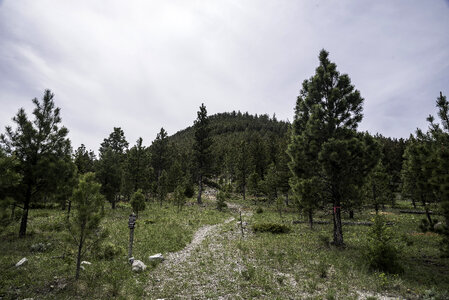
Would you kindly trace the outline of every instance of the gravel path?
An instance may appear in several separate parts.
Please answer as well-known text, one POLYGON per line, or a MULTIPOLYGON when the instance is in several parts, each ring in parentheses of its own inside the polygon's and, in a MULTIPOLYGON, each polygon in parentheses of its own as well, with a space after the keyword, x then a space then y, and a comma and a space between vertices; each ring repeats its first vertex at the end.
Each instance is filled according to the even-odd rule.
POLYGON ((206 238, 212 235, 217 232, 217 228, 234 220, 233 217, 224 221, 223 223, 214 225, 207 225, 200 228, 194 235, 191 243, 184 248, 183 250, 176 252, 169 253, 166 258, 168 259, 164 263, 163 268, 170 269, 188 260, 191 255, 193 250, 197 248, 206 238))

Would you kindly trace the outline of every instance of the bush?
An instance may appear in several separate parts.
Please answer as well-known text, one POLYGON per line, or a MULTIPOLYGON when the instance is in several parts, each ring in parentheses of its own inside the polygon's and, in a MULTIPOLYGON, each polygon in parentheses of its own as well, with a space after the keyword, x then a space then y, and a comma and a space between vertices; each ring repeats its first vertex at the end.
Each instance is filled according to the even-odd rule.
POLYGON ((217 209, 220 211, 225 210, 223 209, 227 208, 227 205, 225 201, 226 197, 224 193, 225 192, 219 191, 217 195, 217 209))
POLYGON ((403 269, 399 262, 400 254, 400 249, 395 242, 391 229, 387 227, 385 218, 381 215, 377 215, 374 220, 374 223, 368 234, 368 242, 366 246, 366 257, 367 257, 370 269, 384 271, 390 273, 402 273, 403 269))
POLYGON ((291 230, 292 229, 288 226, 283 224, 271 223, 260 223, 258 224, 254 224, 253 227, 254 232, 270 232, 274 234, 287 233, 289 233, 291 230))
POLYGON ((256 210, 256 213, 259 214, 263 213, 263 209, 260 207, 259 206, 256 210))
POLYGON ((122 254, 123 253, 123 249, 121 247, 117 246, 111 242, 108 242, 103 245, 102 246, 100 252, 100 258, 111 260, 116 257, 122 254))

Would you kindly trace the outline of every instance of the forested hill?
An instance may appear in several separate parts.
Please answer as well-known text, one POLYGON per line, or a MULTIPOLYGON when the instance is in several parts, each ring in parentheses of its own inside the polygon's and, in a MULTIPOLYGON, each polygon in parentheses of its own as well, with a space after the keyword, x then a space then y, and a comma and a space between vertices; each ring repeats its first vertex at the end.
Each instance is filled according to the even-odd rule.
MULTIPOLYGON (((253 174, 254 180, 263 180, 267 174, 276 172, 284 174, 281 180, 274 183, 284 187, 288 186, 288 171, 287 164, 288 158, 286 152, 289 136, 288 131, 289 123, 284 121, 278 121, 275 116, 271 117, 265 114, 261 115, 253 115, 234 111, 230 113, 219 113, 208 117, 211 143, 210 152, 210 166, 209 173, 222 182, 237 182, 238 190, 246 187, 249 174, 253 174)), ((181 164, 192 163, 194 153, 192 152, 195 132, 193 125, 167 138, 181 159, 181 164)), ((189 169, 195 174, 194 166, 184 166, 185 169, 189 169)))
MULTIPOLYGON (((251 136, 257 134, 264 138, 281 137, 285 136, 289 126, 288 122, 277 120, 275 116, 270 117, 266 114, 260 115, 252 115, 247 112, 243 113, 234 111, 232 112, 218 113, 209 117, 211 135, 214 140, 218 141, 222 139, 227 139, 227 137, 251 136)), ((193 143, 194 135, 194 131, 193 126, 190 126, 169 137, 170 141, 179 146, 186 146, 190 147, 193 143)))

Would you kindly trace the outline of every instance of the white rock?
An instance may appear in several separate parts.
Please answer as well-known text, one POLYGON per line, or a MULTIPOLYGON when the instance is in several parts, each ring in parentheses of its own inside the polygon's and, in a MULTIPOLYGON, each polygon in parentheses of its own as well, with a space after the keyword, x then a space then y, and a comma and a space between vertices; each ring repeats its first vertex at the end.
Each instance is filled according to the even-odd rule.
POLYGON ((157 253, 159 254, 154 254, 156 255, 149 256, 149 260, 152 261, 163 261, 165 259, 161 253, 157 253))
POLYGON ((81 265, 91 265, 92 263, 87 261, 83 261, 82 260, 81 265))
POLYGON ((138 272, 143 271, 145 270, 147 266, 141 261, 139 260, 134 260, 132 264, 132 271, 138 272))
POLYGON ((28 262, 28 259, 25 257, 23 258, 18 262, 17 262, 15 266, 18 267, 22 266, 23 265, 28 262))

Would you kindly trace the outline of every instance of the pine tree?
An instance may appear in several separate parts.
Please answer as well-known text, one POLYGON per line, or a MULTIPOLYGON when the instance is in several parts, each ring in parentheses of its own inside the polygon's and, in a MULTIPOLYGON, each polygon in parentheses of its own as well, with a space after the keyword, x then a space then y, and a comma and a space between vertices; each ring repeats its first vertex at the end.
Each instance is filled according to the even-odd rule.
MULTIPOLYGON (((160 132, 157 135, 150 148, 151 156, 151 165, 153 169, 154 173, 154 179, 156 183, 159 182, 159 178, 164 170, 168 171, 169 165, 169 157, 170 153, 169 152, 168 135, 164 128, 161 128, 160 132)), ((156 187, 157 190, 157 186, 156 187)))
POLYGON ((140 212, 144 210, 145 210, 145 197, 141 189, 138 189, 137 191, 133 193, 130 203, 133 209, 133 211, 136 215, 137 218, 139 213, 140 212))
POLYGON ((73 191, 72 202, 74 203, 75 215, 68 224, 68 230, 73 240, 77 246, 76 279, 79 279, 80 263, 83 256, 90 247, 100 240, 100 238, 104 237, 100 232, 99 224, 103 217, 102 210, 104 199, 100 192, 101 185, 95 181, 95 175, 92 173, 86 173, 80 177, 78 187, 73 191))
POLYGON ((0 228, 5 226, 9 224, 14 218, 15 205, 14 200, 12 197, 14 194, 14 189, 20 183, 21 177, 16 171, 16 169, 19 163, 15 156, 7 156, 3 149, 0 148, 0 209, 0 228), (8 208, 11 208, 11 218, 8 214, 8 208))
POLYGON ((152 172, 151 163, 151 157, 148 148, 142 145, 142 138, 137 138, 136 145, 132 147, 127 151, 126 158, 124 162, 124 184, 125 190, 128 190, 128 192, 133 193, 140 189, 143 191, 148 191, 150 184, 150 177, 152 172))
POLYGON ((84 144, 80 144, 82 145, 74 152, 73 159, 76 166, 79 174, 84 174, 88 172, 94 172, 94 166, 96 159, 94 152, 92 150, 88 151, 87 150, 84 144))
POLYGON ((238 149, 236 153, 237 156, 236 161, 237 161, 236 166, 236 178, 237 184, 243 196, 243 200, 246 201, 246 194, 248 182, 248 178, 250 174, 251 170, 250 157, 250 151, 247 142, 243 139, 239 144, 238 149))
POLYGON ((438 114, 441 124, 436 124, 433 117, 429 116, 428 120, 430 123, 430 133, 434 141, 434 155, 435 167, 432 174, 431 182, 434 187, 434 192, 440 200, 440 203, 445 220, 445 227, 442 232, 443 234, 443 238, 441 244, 442 255, 449 258, 449 102, 446 97, 440 91, 440 96, 437 98, 436 105, 438 109, 438 114))
POLYGON ((392 196, 392 192, 390 188, 391 176, 387 172, 381 160, 380 160, 374 169, 370 173, 364 186, 364 191, 365 197, 369 203, 373 205, 377 215, 379 210, 379 205, 384 205, 392 196))
POLYGON ((111 207, 114 209, 119 196, 119 193, 122 186, 123 164, 126 157, 125 153, 128 147, 128 143, 125 138, 123 130, 119 127, 114 127, 113 131, 108 138, 105 138, 99 150, 99 159, 96 168, 96 174, 97 178, 101 184, 101 191, 106 198, 111 203, 111 207))
POLYGON ((433 142, 430 138, 430 135, 419 130, 418 129, 416 138, 412 138, 404 153, 403 180, 403 194, 412 198, 413 201, 421 203, 425 210, 427 219, 424 224, 426 228, 433 229, 434 222, 433 221, 430 212, 429 203, 437 201, 434 191, 434 187, 431 182, 433 171, 436 167, 436 163, 432 154, 433 142))
POLYGON ((212 140, 210 136, 209 117, 208 119, 206 107, 202 104, 199 111, 197 113, 197 118, 194 123, 195 135, 194 143, 193 147, 195 162, 198 184, 198 193, 197 200, 198 204, 202 204, 201 196, 202 196, 204 182, 210 177, 212 160, 211 151, 212 140))
POLYGON ((325 185, 326 197, 332 203, 333 209, 334 236, 333 243, 338 246, 344 245, 341 218, 341 208, 346 196, 353 188, 357 174, 352 174, 351 170, 356 169, 355 159, 360 157, 364 148, 363 142, 355 136, 358 124, 362 119, 362 107, 363 99, 351 83, 349 76, 345 74, 341 75, 338 71, 335 63, 330 62, 327 51, 322 50, 319 55, 319 65, 314 76, 304 81, 296 103, 291 142, 289 146, 289 154, 292 160, 290 167, 293 175, 292 188, 304 202, 312 206, 320 198, 319 194, 321 189, 316 187, 319 181, 325 185), (308 196, 305 191, 312 191, 308 196))
POLYGON ((6 127, 6 133, 1 135, 0 139, 8 155, 14 154, 18 161, 16 172, 22 177, 16 194, 14 198, 18 203, 22 203, 22 216, 19 234, 22 237, 26 235, 28 216, 31 202, 44 200, 44 195, 48 196, 54 193, 60 184, 62 179, 57 177, 67 165, 66 158, 70 159, 71 151, 70 141, 67 137, 68 131, 64 126, 60 127, 61 120, 60 113, 60 109, 56 107, 53 100, 54 96, 50 90, 45 90, 41 103, 36 97, 32 100, 35 107, 33 112, 34 120, 30 120, 22 107, 13 119, 17 126, 15 131, 10 126, 6 127))

